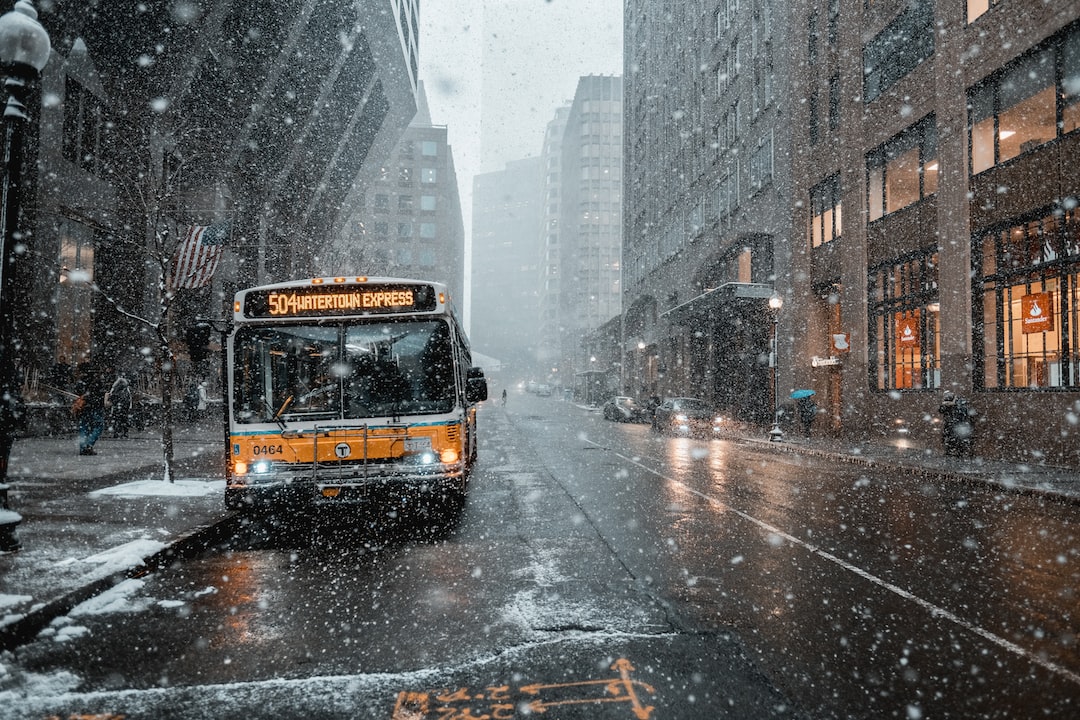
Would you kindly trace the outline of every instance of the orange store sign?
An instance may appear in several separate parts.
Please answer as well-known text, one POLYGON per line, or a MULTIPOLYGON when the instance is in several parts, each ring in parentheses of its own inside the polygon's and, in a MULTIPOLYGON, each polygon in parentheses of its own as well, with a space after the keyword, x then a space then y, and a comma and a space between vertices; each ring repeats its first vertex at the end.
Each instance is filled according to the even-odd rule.
POLYGON ((1054 330, 1053 299, 1053 292, 1044 292, 1025 295, 1021 299, 1022 321, 1022 330, 1023 334, 1044 332, 1054 330))
POLYGON ((899 319, 897 330, 897 344, 901 347, 907 347, 917 345, 919 341, 918 328, 918 317, 907 317, 899 319))

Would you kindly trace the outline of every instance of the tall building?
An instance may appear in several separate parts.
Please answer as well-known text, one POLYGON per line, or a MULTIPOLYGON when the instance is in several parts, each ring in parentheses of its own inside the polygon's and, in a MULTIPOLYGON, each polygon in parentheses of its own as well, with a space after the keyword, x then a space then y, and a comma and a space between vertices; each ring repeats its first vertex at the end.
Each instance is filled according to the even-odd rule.
POLYGON ((790 245, 791 217, 790 119, 798 100, 789 94, 787 63, 788 37, 787 4, 768 0, 672 4, 659 14, 649 0, 633 0, 625 4, 626 168, 625 230, 623 239, 624 323, 622 334, 623 391, 637 397, 683 395, 703 397, 742 420, 763 422, 771 419, 775 405, 770 382, 770 337, 773 326, 767 300, 782 284, 790 245))
POLYGON ((568 378, 593 370, 589 351, 589 336, 607 322, 621 314, 622 290, 622 137, 623 81, 619 76, 585 76, 579 80, 562 135, 559 172, 558 271, 558 322, 562 337, 558 382, 570 385, 568 378))
POLYGON ((432 125, 424 88, 419 84, 417 113, 386 160, 379 166, 376 179, 368 184, 359 211, 352 216, 348 232, 344 233, 335 264, 343 268, 330 273, 354 272, 372 276, 410 277, 446 283, 460 312, 464 297, 464 232, 457 178, 446 126, 432 125))
POLYGON ((878 0, 861 4, 827 0, 716 0, 702 10, 674 7, 657 15, 644 0, 626 4, 627 157, 625 262, 624 369, 643 390, 655 386, 663 394, 699 394, 744 418, 763 421, 797 389, 814 391, 820 411, 815 430, 854 441, 870 439, 941 452, 939 405, 946 390, 965 396, 976 410, 974 445, 979 456, 1076 465, 1080 388, 1080 176, 1073 169, 1080 158, 1080 8, 1074 3, 1027 3, 1009 0, 878 0), (774 315, 765 308, 773 290, 784 303, 774 315), (773 355, 769 339, 775 329, 779 342, 773 355))
MULTIPOLYGON (((343 231, 366 182, 415 112, 418 0, 392 0, 390 14, 375 0, 344 4, 323 0, 301 7, 263 0, 215 3, 213 12, 200 13, 191 2, 180 9, 153 2, 134 13, 129 4, 39 3, 40 20, 51 36, 53 53, 41 76, 41 102, 30 103, 32 148, 38 149, 38 183, 25 204, 38 218, 27 251, 16 265, 20 376, 67 388, 71 367, 95 359, 142 377, 152 375, 153 358, 142 350, 161 346, 153 328, 162 324, 160 289, 179 241, 191 226, 217 225, 226 245, 212 285, 180 289, 171 306, 171 327, 181 331, 199 316, 223 318, 237 287, 312 275, 343 231), (101 292, 92 292, 81 279, 92 279, 101 292)), ((27 386, 28 401, 46 395, 27 386)))
POLYGON ((793 44, 792 66, 807 101, 793 106, 796 185, 791 296, 780 323, 791 332, 793 384, 814 389, 826 400, 823 426, 846 437, 899 437, 919 447, 940 448, 938 408, 944 390, 966 396, 978 413, 974 444, 979 455, 1077 464, 1077 418, 1080 413, 1080 183, 1080 7, 1075 3, 1030 3, 1005 0, 916 0, 909 2, 839 3, 834 0, 801 0, 792 4, 793 26, 808 40, 793 44))
POLYGON ((500 361, 510 379, 533 377, 538 349, 539 296, 538 292, 539 270, 541 162, 538 157, 508 162, 503 170, 475 175, 473 187, 473 219, 471 315, 470 336, 475 350, 500 361))
POLYGON ((555 117, 547 124, 541 153, 542 175, 542 187, 539 272, 539 306, 537 362, 546 379, 554 384, 557 378, 552 376, 557 370, 562 357, 561 343, 563 338, 560 329, 561 264, 562 164, 562 143, 570 108, 566 106, 556 110, 555 117))

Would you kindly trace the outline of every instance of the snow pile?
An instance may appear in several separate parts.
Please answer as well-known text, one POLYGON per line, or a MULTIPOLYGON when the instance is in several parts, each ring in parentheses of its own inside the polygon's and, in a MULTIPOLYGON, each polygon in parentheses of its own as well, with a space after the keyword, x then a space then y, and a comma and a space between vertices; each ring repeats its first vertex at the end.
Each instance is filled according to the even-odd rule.
POLYGON ((166 497, 201 497, 224 494, 225 480, 199 480, 187 479, 168 483, 161 480, 145 480, 135 481, 91 492, 90 496, 143 497, 149 496, 166 497))
POLYGON ((154 599, 144 597, 140 598, 133 597, 145 584, 144 580, 132 578, 124 580, 108 590, 78 605, 69 613, 70 617, 139 612, 145 610, 155 603, 154 599))
POLYGON ((134 540, 96 554, 83 558, 82 562, 97 565, 99 570, 114 572, 121 572, 141 565, 144 559, 163 549, 167 545, 160 541, 143 538, 134 540))

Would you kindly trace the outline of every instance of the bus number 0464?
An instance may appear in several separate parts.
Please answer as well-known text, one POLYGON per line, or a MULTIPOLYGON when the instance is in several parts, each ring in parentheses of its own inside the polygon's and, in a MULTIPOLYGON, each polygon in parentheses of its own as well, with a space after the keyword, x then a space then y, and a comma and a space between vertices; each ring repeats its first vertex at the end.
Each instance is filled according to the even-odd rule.
POLYGON ((265 445, 259 446, 257 445, 252 448, 253 455, 268 455, 283 454, 283 446, 281 445, 273 446, 275 445, 265 445))

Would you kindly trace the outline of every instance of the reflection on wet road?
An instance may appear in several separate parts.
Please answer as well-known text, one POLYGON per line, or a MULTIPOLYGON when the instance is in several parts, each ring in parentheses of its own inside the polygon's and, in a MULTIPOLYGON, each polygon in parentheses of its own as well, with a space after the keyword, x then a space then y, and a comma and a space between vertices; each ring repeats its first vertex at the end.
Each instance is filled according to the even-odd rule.
MULTIPOLYGON (((649 572, 689 625, 739 627, 779 685, 818 716, 937 716, 946 711, 960 716, 1025 717, 1035 708, 1068 714, 1080 697, 1080 660, 1076 651, 1078 541, 1074 509, 1036 498, 1001 494, 998 489, 960 486, 770 451, 768 444, 751 447, 726 440, 703 441, 657 437, 646 428, 595 422, 582 424, 556 441, 602 448, 629 469, 620 485, 664 488, 655 504, 641 491, 642 509, 598 508, 595 513, 616 528, 625 524, 622 513, 653 521, 640 534, 666 550, 634 572, 649 572)), ((604 476, 557 463, 556 477, 604 476)), ((594 497, 595 486, 575 490, 594 497)))

